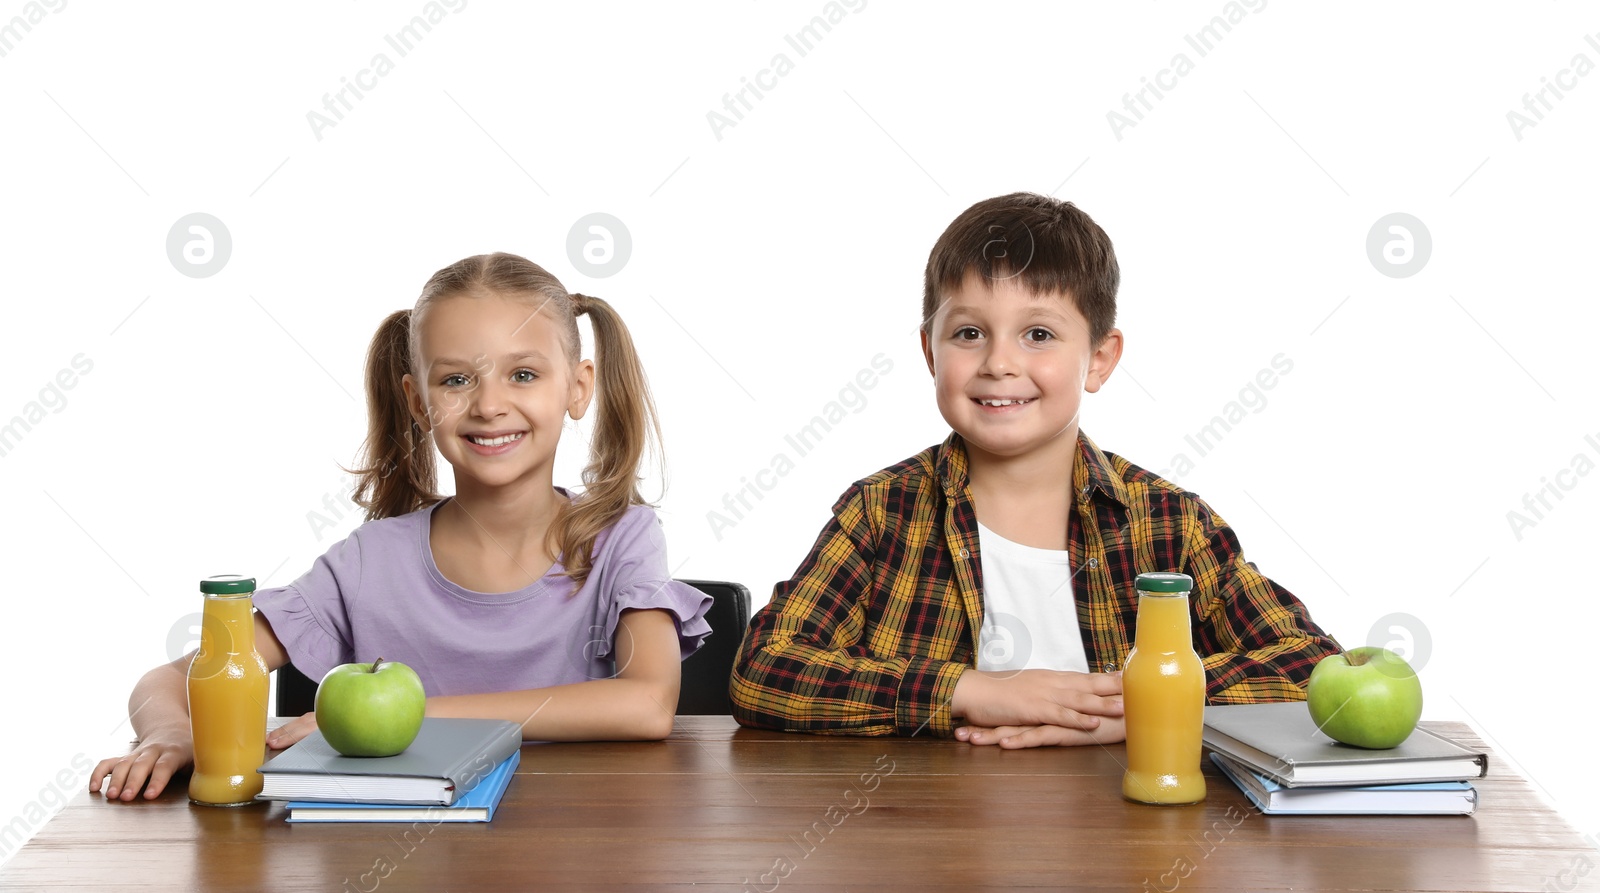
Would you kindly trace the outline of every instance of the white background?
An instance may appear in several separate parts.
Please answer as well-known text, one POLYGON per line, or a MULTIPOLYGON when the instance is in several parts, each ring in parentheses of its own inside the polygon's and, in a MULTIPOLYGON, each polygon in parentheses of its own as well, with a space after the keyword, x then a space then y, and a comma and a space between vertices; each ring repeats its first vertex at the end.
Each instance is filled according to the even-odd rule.
MULTIPOLYGON (((1085 208, 1113 237, 1123 270, 1119 320, 1128 350, 1109 387, 1086 402, 1085 429, 1101 445, 1199 492, 1238 530, 1250 559, 1297 594, 1343 645, 1390 644, 1421 664, 1429 718, 1468 720, 1582 832, 1600 830, 1589 728, 1597 589, 1591 566, 1600 475, 1558 471, 1600 463, 1594 335, 1597 75, 1562 75, 1571 88, 1518 137, 1506 115, 1582 54, 1600 65, 1600 18, 1571 4, 1255 6, 1202 57, 1188 42, 1225 3, 856 5, 803 56, 784 40, 825 9, 822 2, 510 9, 475 1, 445 16, 402 58, 385 40, 424 8, 412 3, 287 4, 245 12, 202 3, 146 7, 75 2, 45 14, 0 57, 0 253, 7 292, 0 421, 22 414, 78 355, 93 365, 0 460, 7 587, 0 651, 6 713, 0 823, 22 814, 73 758, 127 738, 125 696, 140 672, 169 658, 169 634, 201 605, 195 581, 213 573, 254 573, 264 587, 289 582, 357 522, 343 474, 364 435, 362 369, 366 344, 382 315, 410 304, 431 272, 468 254, 517 251, 621 309, 641 345, 663 418, 671 482, 661 504, 676 574, 743 581, 761 603, 802 558, 843 488, 945 436, 916 342, 922 266, 943 226, 974 200, 1019 189, 1056 194, 1085 208), (719 538, 706 515, 754 477, 881 352, 893 366, 813 451, 719 538), (166 253, 167 230, 192 211, 220 218, 234 240, 229 262, 209 279, 181 275, 166 253), (1432 235, 1432 257, 1409 279, 1383 276, 1365 248, 1369 228, 1392 211, 1415 215, 1432 235), (597 210, 624 222, 634 247, 619 273, 594 279, 568 258, 568 229, 597 210), (1182 475, 1173 458, 1280 353, 1293 364, 1260 405, 1182 475), (394 67, 318 138, 306 116, 383 52, 394 67), (1182 52, 1194 67, 1118 134, 1107 117, 1182 52), (784 52, 793 68, 718 134, 707 116, 784 52), (1548 481, 1564 497, 1517 534, 1507 516, 1548 481), (307 518, 328 499, 344 516, 319 534, 307 518)), ((558 473, 575 481, 585 442, 569 433, 558 473)))

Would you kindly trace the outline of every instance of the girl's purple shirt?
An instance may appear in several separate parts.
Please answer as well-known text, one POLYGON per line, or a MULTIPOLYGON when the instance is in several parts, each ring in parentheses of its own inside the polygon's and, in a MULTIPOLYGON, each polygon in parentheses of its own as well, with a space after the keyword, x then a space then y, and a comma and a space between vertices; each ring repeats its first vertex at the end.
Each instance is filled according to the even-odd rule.
POLYGON ((659 520, 648 506, 633 506, 596 538, 591 573, 577 592, 559 560, 530 586, 511 592, 482 594, 448 581, 435 564, 429 539, 431 516, 442 502, 406 515, 366 523, 324 553, 305 574, 288 586, 257 591, 254 600, 296 667, 314 681, 339 664, 383 659, 407 663, 421 676, 428 696, 516 691, 615 676, 614 638, 620 613, 630 608, 667 610, 676 622, 682 657, 692 654, 712 630, 705 619, 712 597, 670 577, 659 520))

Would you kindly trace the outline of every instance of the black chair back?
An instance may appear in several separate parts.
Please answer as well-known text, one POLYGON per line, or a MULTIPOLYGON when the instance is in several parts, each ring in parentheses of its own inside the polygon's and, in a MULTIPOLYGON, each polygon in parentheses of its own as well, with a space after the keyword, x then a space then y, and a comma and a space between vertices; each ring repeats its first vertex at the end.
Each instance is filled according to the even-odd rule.
MULTIPOLYGON (((728 690, 730 677, 742 638, 750 620, 750 594, 747 588, 737 583, 717 581, 681 580, 713 597, 713 604, 707 616, 713 632, 698 651, 683 662, 681 687, 677 711, 678 715, 731 714, 728 690)), ((317 682, 310 679, 291 664, 286 664, 277 671, 276 712, 279 716, 298 716, 313 711, 317 682)))
POLYGON ((677 715, 731 715, 729 692, 730 678, 744 633, 749 624, 751 615, 750 594, 747 588, 737 583, 686 579, 682 581, 712 596, 713 603, 707 617, 712 633, 697 652, 684 660, 677 715))
POLYGON ((285 664, 276 671, 277 689, 275 699, 276 714, 281 717, 296 717, 313 711, 315 694, 319 683, 310 679, 291 664, 285 664))

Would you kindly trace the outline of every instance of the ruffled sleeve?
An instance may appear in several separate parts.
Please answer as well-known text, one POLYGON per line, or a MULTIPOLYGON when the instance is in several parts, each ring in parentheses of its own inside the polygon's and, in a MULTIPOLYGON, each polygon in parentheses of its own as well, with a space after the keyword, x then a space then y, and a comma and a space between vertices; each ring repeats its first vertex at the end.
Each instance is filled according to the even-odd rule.
POLYGON ((712 630, 705 617, 712 605, 712 596, 670 577, 666 557, 665 539, 655 512, 647 506, 632 506, 612 527, 596 546, 594 568, 585 586, 598 586, 595 625, 603 629, 596 658, 608 659, 613 655, 616 630, 621 613, 626 610, 649 609, 665 610, 673 616, 678 632, 681 657, 685 658, 697 651, 712 630))
POLYGON ((287 586, 257 591, 253 606, 265 617, 293 665, 312 680, 319 680, 333 667, 354 661, 346 599, 358 591, 361 577, 361 549, 358 535, 354 533, 321 556, 305 574, 287 586))
MULTIPOLYGON (((680 649, 680 660, 686 658, 699 649, 711 632, 711 627, 705 618, 712 605, 713 597, 677 580, 666 580, 643 582, 616 593, 611 600, 605 623, 605 642, 614 644, 616 628, 622 611, 634 609, 660 609, 668 611, 673 617, 677 626, 680 649)), ((600 657, 610 657, 613 649, 609 648, 600 657)))

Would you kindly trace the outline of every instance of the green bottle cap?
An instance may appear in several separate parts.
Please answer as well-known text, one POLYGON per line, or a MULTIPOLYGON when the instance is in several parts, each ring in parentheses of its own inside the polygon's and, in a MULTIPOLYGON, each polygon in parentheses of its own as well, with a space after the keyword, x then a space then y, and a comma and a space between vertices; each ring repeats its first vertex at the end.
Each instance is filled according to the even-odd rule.
POLYGON ((1141 592, 1164 593, 1182 593, 1191 591, 1193 587, 1193 580, 1191 576, 1182 573, 1158 572, 1139 574, 1136 581, 1136 588, 1141 592))
POLYGON ((202 579, 200 583, 200 591, 204 594, 212 595, 227 594, 250 594, 255 590, 255 578, 232 574, 214 576, 202 579))

